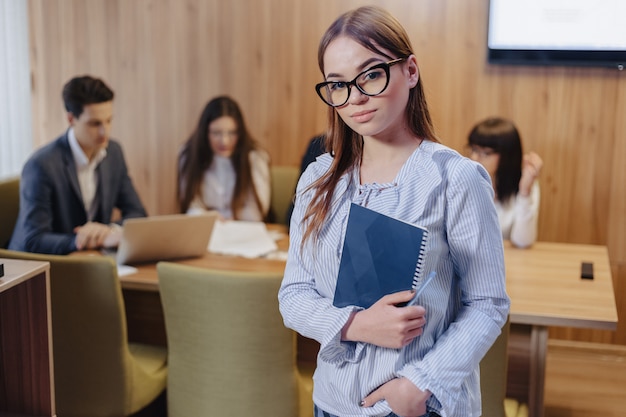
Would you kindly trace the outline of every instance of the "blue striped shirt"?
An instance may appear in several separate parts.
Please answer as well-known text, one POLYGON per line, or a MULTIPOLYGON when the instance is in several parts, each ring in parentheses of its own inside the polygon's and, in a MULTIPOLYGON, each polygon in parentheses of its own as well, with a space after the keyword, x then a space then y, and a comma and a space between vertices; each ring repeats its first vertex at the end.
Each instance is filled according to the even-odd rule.
POLYGON ((304 190, 330 168, 332 158, 326 153, 310 165, 299 181, 295 206, 291 222, 289 255, 279 296, 280 307, 286 326, 321 343, 314 378, 313 400, 321 409, 340 417, 385 416, 392 412, 386 400, 363 409, 358 403, 380 385, 396 377, 406 377, 422 390, 429 390, 434 394, 427 402, 428 408, 438 412, 443 417, 478 417, 481 413, 479 377, 479 362, 499 334, 508 314, 510 302, 505 290, 505 277, 502 238, 493 201, 493 191, 488 174, 482 167, 441 144, 424 141, 405 162, 393 183, 360 185, 358 169, 345 174, 338 183, 334 194, 332 209, 317 241, 308 240, 301 252, 300 247, 303 234, 302 219, 313 193, 304 190), (341 330, 356 307, 337 308, 332 305, 350 202, 362 205, 386 215, 426 227, 430 231, 425 253, 424 276, 435 270, 437 275, 416 303, 426 308, 426 324, 422 335, 402 349, 389 349, 366 343, 341 341, 341 330))

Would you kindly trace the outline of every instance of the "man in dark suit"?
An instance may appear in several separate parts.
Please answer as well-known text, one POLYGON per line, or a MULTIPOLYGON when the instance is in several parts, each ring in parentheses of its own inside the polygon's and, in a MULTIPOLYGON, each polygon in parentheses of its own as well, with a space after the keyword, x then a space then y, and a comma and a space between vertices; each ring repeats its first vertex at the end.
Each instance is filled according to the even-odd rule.
POLYGON ((114 208, 119 209, 122 219, 146 216, 146 212, 128 174, 121 146, 109 138, 113 111, 113 91, 101 80, 86 75, 71 79, 64 87, 62 94, 70 127, 64 134, 35 152, 26 163, 23 169, 20 184, 20 211, 9 247, 14 250, 54 254, 65 254, 78 250, 117 246, 121 235, 121 226, 111 223, 114 208))

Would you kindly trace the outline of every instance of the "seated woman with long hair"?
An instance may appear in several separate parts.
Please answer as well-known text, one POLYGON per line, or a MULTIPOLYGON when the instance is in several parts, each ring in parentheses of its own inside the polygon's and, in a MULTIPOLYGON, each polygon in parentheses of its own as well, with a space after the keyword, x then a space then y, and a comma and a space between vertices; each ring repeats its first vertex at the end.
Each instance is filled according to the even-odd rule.
POLYGON ((495 203, 503 238, 511 241, 516 247, 528 247, 536 241, 540 198, 540 191, 537 179, 543 164, 542 159, 535 152, 523 153, 521 138, 518 130, 510 120, 498 117, 491 117, 480 122, 473 127, 468 138, 468 144, 470 151, 470 157, 483 165, 491 177, 495 195, 495 203))
POLYGON ((270 159, 268 153, 253 139, 245 125, 242 113, 237 103, 231 97, 221 96, 213 99, 205 106, 195 130, 185 144, 179 156, 178 165, 178 200, 180 211, 184 213, 195 213, 207 210, 217 210, 223 219, 254 221, 265 221, 268 214, 270 202, 270 159))

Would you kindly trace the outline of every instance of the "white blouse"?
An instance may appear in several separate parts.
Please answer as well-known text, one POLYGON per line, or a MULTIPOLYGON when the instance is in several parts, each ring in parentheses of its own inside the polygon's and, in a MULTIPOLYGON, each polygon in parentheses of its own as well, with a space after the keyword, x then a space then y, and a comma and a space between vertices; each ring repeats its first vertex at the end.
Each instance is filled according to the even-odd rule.
POLYGON ((536 180, 533 185, 529 196, 522 196, 518 194, 512 197, 504 204, 496 200, 495 204, 502 233, 503 239, 510 240, 516 247, 529 247, 537 240, 538 217, 540 197, 540 190, 538 182, 536 180))
MULTIPOLYGON (((215 155, 211 166, 205 171, 199 193, 192 201, 186 213, 192 214, 208 210, 217 210, 224 219, 234 219, 231 205, 236 179, 236 173, 230 158, 226 158, 215 155)), ((251 189, 245 203, 240 211, 238 220, 255 221, 263 221, 269 210, 271 193, 270 182, 269 156, 265 151, 257 150, 251 152, 249 156, 253 183, 261 204, 261 211, 257 206, 251 189)))

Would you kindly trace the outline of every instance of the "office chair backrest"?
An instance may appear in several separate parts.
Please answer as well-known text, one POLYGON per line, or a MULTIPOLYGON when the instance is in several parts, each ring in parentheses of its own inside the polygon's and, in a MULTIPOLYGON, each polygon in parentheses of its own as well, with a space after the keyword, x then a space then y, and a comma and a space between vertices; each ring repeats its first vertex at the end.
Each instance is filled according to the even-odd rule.
POLYGON ((0 248, 7 248, 19 213, 19 201, 20 197, 19 192, 20 177, 14 177, 1 180, 0 181, 0 248))
POLYGON ((280 224, 286 224, 287 211, 292 201, 294 194, 296 185, 300 175, 299 168, 295 166, 273 166, 270 168, 271 178, 271 204, 270 204, 274 222, 280 224))
MULTIPOLYGON (((50 262, 50 290, 56 407, 59 417, 74 416, 128 416, 131 405, 137 403, 137 398, 131 398, 141 391, 133 387, 133 378, 140 379, 141 374, 133 368, 133 357, 130 352, 127 337, 126 316, 115 263, 110 257, 44 255, 5 250, 0 250, 0 257, 50 262)), ((165 384, 165 373, 162 379, 161 392, 165 384)), ((142 406, 153 400, 149 399, 142 406)))
POLYGON ((168 341, 168 373, 167 400, 169 417, 206 416, 254 416, 292 417, 298 415, 298 385, 295 361, 295 333, 285 328, 278 307, 277 293, 282 279, 282 274, 258 272, 240 272, 212 270, 162 262, 157 267, 168 341))

